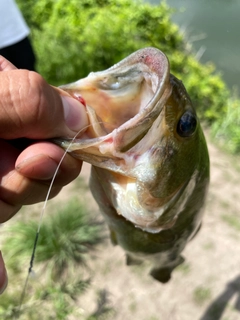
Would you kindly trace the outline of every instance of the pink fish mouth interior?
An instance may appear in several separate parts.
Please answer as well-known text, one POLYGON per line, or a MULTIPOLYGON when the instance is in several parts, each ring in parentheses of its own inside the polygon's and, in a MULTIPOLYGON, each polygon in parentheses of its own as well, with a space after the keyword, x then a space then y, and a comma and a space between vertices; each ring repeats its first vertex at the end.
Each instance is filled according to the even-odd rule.
POLYGON ((86 78, 77 81, 60 87, 74 97, 86 104, 86 109, 88 114, 90 126, 81 137, 79 143, 84 140, 92 140, 87 143, 96 143, 95 139, 106 136, 106 140, 110 138, 109 134, 113 132, 114 148, 117 150, 126 151, 137 143, 149 129, 159 114, 170 94, 169 77, 169 64, 165 55, 160 51, 154 48, 148 48, 139 50, 112 67, 104 71, 89 74, 86 78))
POLYGON ((70 85, 62 86, 61 89, 65 90, 84 105, 85 104, 91 127, 86 132, 85 137, 90 139, 104 136, 110 133, 115 129, 119 128, 144 110, 154 95, 154 89, 152 88, 157 86, 157 84, 152 82, 152 77, 145 71, 140 73, 130 69, 126 74, 113 74, 108 75, 103 73, 91 73, 88 77, 70 85))

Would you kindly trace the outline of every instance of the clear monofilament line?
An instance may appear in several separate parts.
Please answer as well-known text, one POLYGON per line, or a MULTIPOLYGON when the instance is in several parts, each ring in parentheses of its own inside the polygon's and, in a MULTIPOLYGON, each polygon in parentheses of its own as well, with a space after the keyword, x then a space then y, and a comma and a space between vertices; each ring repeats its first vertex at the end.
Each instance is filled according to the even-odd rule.
POLYGON ((72 139, 69 145, 65 151, 59 162, 57 167, 52 178, 43 206, 41 211, 40 218, 38 225, 38 227, 35 238, 33 248, 29 265, 28 273, 26 278, 23 290, 20 299, 19 307, 18 308, 15 319, 18 319, 25 296, 28 283, 31 272, 32 272, 35 255, 36 250, 40 231, 43 219, 43 216, 45 212, 50 193, 57 174, 62 163, 71 146, 78 135, 84 130, 86 130, 86 127, 82 129, 72 138, 72 139))

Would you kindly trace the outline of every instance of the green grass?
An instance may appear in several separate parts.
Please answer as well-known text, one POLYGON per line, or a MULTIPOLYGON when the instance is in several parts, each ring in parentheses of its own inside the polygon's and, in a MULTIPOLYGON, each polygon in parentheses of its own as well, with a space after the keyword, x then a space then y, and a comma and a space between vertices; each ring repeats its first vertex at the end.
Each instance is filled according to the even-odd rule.
POLYGON ((236 216, 224 214, 224 215, 221 216, 222 220, 227 223, 230 227, 234 228, 235 230, 239 232, 240 230, 240 217, 238 216, 236 216))
POLYGON ((1 296, 0 311, 0 319, 11 320, 9 319, 14 319, 14 318, 17 314, 17 310, 16 306, 18 306, 20 297, 21 294, 19 290, 15 290, 14 294, 6 292, 1 296))
MULTIPOLYGON (((68 319, 69 315, 78 317, 76 318, 81 320, 81 311, 78 307, 78 303, 79 297, 90 287, 92 275, 86 267, 88 258, 97 245, 105 239, 103 224, 94 218, 92 213, 87 210, 86 206, 80 203, 76 198, 63 205, 60 201, 55 207, 51 214, 44 216, 41 228, 36 252, 35 261, 37 273, 33 279, 30 277, 27 288, 26 294, 18 320, 37 320, 41 319, 49 320, 56 319, 63 320, 68 319)), ((38 225, 38 221, 34 221, 31 212, 31 221, 26 220, 27 210, 22 220, 18 220, 13 224, 6 228, 3 246, 3 248, 11 281, 7 291, 1 296, 0 311, 0 319, 15 319, 27 272, 28 262, 32 253, 33 245, 38 225)), ((92 315, 92 319, 101 319, 102 315, 107 315, 111 313, 112 309, 109 305, 107 295, 99 292, 96 312, 92 315)))
POLYGON ((184 274, 185 275, 189 274, 191 270, 191 268, 190 264, 186 263, 182 263, 184 264, 179 265, 175 270, 180 272, 184 274))
MULTIPOLYGON (((51 277, 58 279, 63 277, 68 277, 69 273, 74 272, 74 268, 86 264, 86 254, 93 250, 96 245, 103 241, 104 237, 102 232, 103 228, 102 223, 92 219, 90 214, 86 208, 77 199, 69 201, 66 205, 59 204, 55 209, 50 216, 45 216, 41 227, 37 247, 35 258, 35 263, 47 263, 47 270, 50 270, 51 277)), ((8 260, 8 267, 15 269, 18 264, 19 259, 28 257, 30 258, 32 251, 38 225, 38 221, 33 221, 25 222, 19 221, 8 228, 8 234, 3 245, 3 250, 7 252, 8 260)))
POLYGON ((210 300, 211 298, 211 290, 209 288, 201 286, 200 286, 196 288, 195 289, 193 292, 193 298, 196 304, 201 305, 210 300))
POLYGON ((215 248, 215 244, 212 242, 210 241, 206 243, 203 245, 203 248, 206 250, 213 250, 215 248))
POLYGON ((230 207, 230 203, 226 201, 219 200, 219 202, 222 208, 227 209, 230 207))
POLYGON ((137 309, 137 305, 136 301, 131 301, 129 305, 129 310, 131 313, 135 313, 137 309))
POLYGON ((97 292, 97 305, 95 311, 85 319, 88 320, 108 320, 114 319, 115 310, 114 309, 111 305, 111 303, 109 297, 109 293, 107 290, 103 289, 97 292))

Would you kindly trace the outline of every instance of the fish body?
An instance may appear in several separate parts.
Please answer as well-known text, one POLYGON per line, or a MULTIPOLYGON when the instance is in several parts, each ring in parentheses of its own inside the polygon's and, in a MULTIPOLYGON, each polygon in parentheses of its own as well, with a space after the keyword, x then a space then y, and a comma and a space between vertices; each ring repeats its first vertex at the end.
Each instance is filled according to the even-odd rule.
POLYGON ((90 183, 91 190, 109 227, 112 242, 121 246, 127 252, 127 264, 133 264, 145 258, 153 262, 152 276, 162 282, 167 282, 170 278, 172 270, 183 261, 181 254, 186 244, 196 233, 201 225, 203 205, 206 197, 209 181, 209 157, 205 139, 193 105, 181 81, 171 75, 168 59, 161 51, 155 48, 147 48, 139 50, 112 67, 102 72, 90 73, 89 76, 74 83, 60 87, 74 97, 85 101, 90 125, 81 137, 72 143, 65 138, 54 141, 71 152, 72 156, 92 164, 90 183))

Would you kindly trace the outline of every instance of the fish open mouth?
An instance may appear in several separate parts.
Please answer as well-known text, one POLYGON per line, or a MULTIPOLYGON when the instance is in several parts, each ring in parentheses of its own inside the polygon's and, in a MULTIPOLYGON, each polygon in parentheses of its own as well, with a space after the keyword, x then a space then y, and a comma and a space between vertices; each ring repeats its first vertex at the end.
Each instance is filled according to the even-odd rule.
POLYGON ((89 126, 81 136, 73 141, 65 138, 55 139, 56 143, 69 151, 73 156, 89 163, 98 168, 105 169, 103 174, 104 180, 104 192, 109 195, 112 204, 116 211, 141 229, 151 232, 158 232, 165 228, 169 228, 174 224, 176 219, 171 213, 164 215, 165 209, 173 206, 169 200, 174 194, 170 198, 165 197, 161 199, 152 194, 151 187, 158 180, 157 171, 160 162, 159 157, 151 153, 154 145, 158 144, 164 134, 161 127, 164 122, 163 110, 172 91, 172 86, 170 82, 169 62, 165 55, 156 48, 146 48, 136 52, 112 67, 102 72, 90 73, 89 76, 76 82, 60 87, 85 105, 89 120, 89 126))
MULTIPOLYGON (((73 153, 77 150, 80 157, 80 148, 84 154, 86 149, 95 155, 102 156, 118 157, 117 153, 125 153, 139 142, 148 131, 152 124, 160 113, 169 94, 169 64, 165 55, 159 50, 152 48, 147 48, 138 51, 114 66, 102 72, 90 73, 89 76, 76 82, 59 87, 85 104, 90 124, 81 138, 74 141, 70 149, 73 153)), ((67 145, 66 140, 60 144, 66 149, 67 145)))
MULTIPOLYGON (((61 88, 69 93, 77 99, 84 99, 86 106, 89 119, 92 129, 89 133, 89 138, 93 138, 106 135, 124 124, 135 116, 145 108, 154 95, 153 88, 154 84, 148 77, 147 70, 140 72, 133 67, 120 73, 99 73, 101 74, 92 73, 86 78, 68 86, 62 86, 61 88)), ((153 79, 154 83, 157 79, 153 79)))

